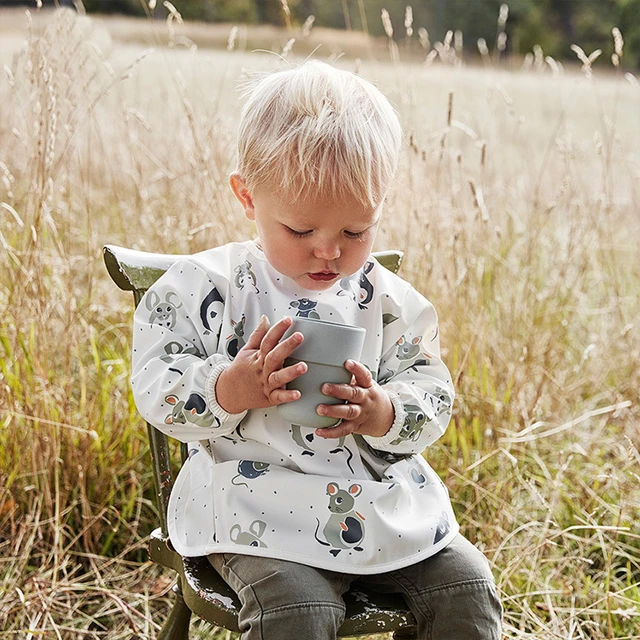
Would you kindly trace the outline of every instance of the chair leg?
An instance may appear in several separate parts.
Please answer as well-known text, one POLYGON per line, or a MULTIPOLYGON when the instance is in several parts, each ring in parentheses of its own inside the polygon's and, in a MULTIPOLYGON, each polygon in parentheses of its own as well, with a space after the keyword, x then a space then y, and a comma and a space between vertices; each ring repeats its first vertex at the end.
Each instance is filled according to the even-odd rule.
POLYGON ((175 601, 173 607, 158 636, 158 640, 189 640, 189 627, 191 612, 185 603, 180 586, 180 578, 173 588, 175 595, 175 601))
POLYGON ((393 640, 416 640, 417 636, 417 627, 410 627, 393 632, 393 640))

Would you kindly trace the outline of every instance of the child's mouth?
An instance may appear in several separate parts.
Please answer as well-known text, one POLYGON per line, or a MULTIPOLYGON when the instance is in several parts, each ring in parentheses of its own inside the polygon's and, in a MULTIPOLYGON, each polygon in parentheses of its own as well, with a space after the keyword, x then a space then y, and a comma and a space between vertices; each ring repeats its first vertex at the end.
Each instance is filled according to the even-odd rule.
POLYGON ((315 281, 324 281, 322 282, 330 281, 336 278, 339 274, 331 272, 318 272, 316 273, 310 273, 308 274, 311 279, 315 281))

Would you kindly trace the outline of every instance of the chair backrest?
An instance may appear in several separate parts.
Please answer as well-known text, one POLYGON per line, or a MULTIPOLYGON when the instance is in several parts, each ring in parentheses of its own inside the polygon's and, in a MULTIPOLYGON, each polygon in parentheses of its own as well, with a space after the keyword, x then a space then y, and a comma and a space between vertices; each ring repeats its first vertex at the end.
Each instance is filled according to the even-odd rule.
MULTIPOLYGON (((113 245, 105 245, 103 249, 104 260, 108 272, 114 282, 120 289, 132 292, 136 307, 149 287, 175 262, 189 257, 188 255, 172 254, 163 254, 139 251, 113 245)), ((173 483, 168 437, 147 422, 147 427, 152 460, 156 502, 163 536, 167 536, 166 516, 169 497, 173 483)), ((372 254, 379 263, 393 272, 397 273, 403 258, 403 253, 399 251, 383 251, 372 254)), ((181 444, 182 462, 187 456, 187 445, 181 444)))

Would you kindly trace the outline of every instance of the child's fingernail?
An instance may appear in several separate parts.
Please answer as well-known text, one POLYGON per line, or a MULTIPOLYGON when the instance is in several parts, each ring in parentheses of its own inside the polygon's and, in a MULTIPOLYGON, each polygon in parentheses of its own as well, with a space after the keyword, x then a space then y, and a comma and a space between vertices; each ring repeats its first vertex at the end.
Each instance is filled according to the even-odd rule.
POLYGON ((319 405, 317 408, 317 413, 320 415, 325 415, 326 413, 326 407, 322 406, 324 405, 319 405))
POLYGON ((354 361, 352 360, 347 360, 345 364, 348 367, 352 367, 354 365, 354 361))
POLYGON ((331 389, 330 386, 331 385, 326 384, 324 385, 323 385, 321 389, 322 393, 326 395, 330 394, 331 389))
POLYGON ((301 373, 305 373, 307 368, 305 363, 299 363, 296 367, 296 372, 301 373))

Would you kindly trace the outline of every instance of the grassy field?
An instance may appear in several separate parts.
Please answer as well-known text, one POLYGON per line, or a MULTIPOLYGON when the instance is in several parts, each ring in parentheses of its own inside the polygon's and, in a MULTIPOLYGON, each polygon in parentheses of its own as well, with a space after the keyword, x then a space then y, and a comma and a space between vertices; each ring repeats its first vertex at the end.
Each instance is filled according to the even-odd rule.
MULTIPOLYGON (((489 558, 505 604, 505 639, 640 639, 640 366, 640 92, 636 78, 602 62, 592 74, 567 72, 542 59, 526 70, 507 72, 498 67, 471 68, 450 54, 425 65, 361 57, 337 60, 379 84, 398 108, 407 135, 402 164, 376 247, 405 250, 402 275, 432 300, 439 312, 445 360, 453 373, 458 393, 453 422, 444 437, 424 454, 448 485, 463 531, 489 558)), ((237 82, 245 71, 271 69, 286 63, 275 56, 239 50, 205 50, 173 35, 174 47, 148 50, 130 23, 114 24, 64 14, 36 18, 30 34, 23 13, 0 14, 0 316, 0 633, 3 638, 98 639, 155 638, 169 608, 171 579, 146 562, 145 540, 155 523, 147 443, 129 388, 131 300, 108 280, 101 258, 102 244, 113 243, 162 252, 191 252, 253 235, 225 184, 234 164, 233 140, 238 114, 237 82)), ((226 631, 212 635, 194 623, 194 637, 230 638, 226 631)), ((325 35, 332 47, 317 54, 325 58, 338 47, 335 33, 325 35)), ((306 51, 294 42, 288 61, 306 51)), ((171 40, 164 24, 158 26, 160 39, 171 40)))

